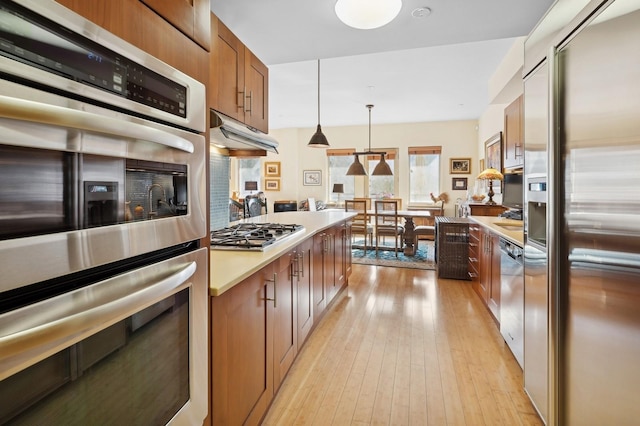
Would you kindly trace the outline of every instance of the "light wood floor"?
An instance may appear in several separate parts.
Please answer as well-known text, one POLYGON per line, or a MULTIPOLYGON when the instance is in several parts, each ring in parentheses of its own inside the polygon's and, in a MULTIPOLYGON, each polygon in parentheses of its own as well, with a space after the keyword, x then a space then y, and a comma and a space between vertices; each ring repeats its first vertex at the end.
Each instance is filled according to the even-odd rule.
POLYGON ((467 281, 437 279, 435 271, 354 265, 349 287, 337 298, 331 311, 326 314, 298 356, 264 420, 264 425, 388 425, 542 425, 522 388, 522 372, 503 340, 495 323, 467 281))

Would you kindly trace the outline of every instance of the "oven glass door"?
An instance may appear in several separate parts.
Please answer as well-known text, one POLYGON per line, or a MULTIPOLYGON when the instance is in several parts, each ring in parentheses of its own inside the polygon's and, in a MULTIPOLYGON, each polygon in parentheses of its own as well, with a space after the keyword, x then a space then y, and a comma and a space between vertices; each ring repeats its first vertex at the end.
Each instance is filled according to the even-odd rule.
POLYGON ((0 315, 0 379, 0 424, 62 424, 66 425, 113 424, 163 425, 179 419, 180 423, 201 424, 207 412, 207 390, 206 335, 206 276, 207 248, 198 250, 135 270, 59 296, 0 315))

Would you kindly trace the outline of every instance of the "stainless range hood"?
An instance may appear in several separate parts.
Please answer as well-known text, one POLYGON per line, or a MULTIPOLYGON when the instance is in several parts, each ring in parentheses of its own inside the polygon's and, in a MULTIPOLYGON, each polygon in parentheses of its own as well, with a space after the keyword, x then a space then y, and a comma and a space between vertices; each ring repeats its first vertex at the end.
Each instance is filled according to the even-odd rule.
POLYGON ((230 117, 216 111, 210 109, 210 141, 213 145, 231 150, 262 150, 277 153, 278 142, 273 138, 265 134, 230 117))

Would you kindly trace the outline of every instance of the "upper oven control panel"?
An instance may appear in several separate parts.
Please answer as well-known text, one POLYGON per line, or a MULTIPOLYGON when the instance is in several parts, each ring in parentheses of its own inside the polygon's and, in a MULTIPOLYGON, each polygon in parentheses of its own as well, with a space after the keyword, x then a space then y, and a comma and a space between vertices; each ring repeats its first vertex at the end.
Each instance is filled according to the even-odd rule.
POLYGON ((59 24, 14 3, 4 1, 0 6, 0 55, 72 80, 107 91, 111 93, 164 112, 183 118, 187 117, 187 88, 124 56, 59 24))

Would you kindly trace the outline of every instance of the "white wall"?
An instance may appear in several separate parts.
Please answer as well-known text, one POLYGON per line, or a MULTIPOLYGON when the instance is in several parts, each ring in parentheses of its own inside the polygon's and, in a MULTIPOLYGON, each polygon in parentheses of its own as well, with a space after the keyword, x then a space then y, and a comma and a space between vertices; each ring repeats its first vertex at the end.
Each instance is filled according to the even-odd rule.
MULTIPOLYGON (((475 175, 479 174, 477 120, 436 122, 378 125, 372 124, 371 133, 371 149, 398 148, 398 193, 394 195, 408 201, 409 188, 408 147, 415 146, 442 146, 441 192, 448 192, 450 202, 446 206, 448 213, 453 214, 453 205, 456 199, 466 197, 466 191, 453 191, 451 187, 451 176, 469 178, 469 185, 473 184, 475 175), (472 167, 469 175, 450 175, 449 170, 449 158, 470 158, 472 167)), ((319 200, 327 200, 329 196, 327 173, 328 164, 325 149, 311 148, 306 145, 316 128, 305 129, 282 129, 274 130, 269 134, 278 140, 280 154, 270 154, 263 161, 281 161, 281 190, 265 192, 269 201, 292 199, 298 201, 308 197, 313 197, 319 200), (320 170, 322 174, 322 186, 304 186, 302 182, 303 170, 320 170)), ((323 132, 327 137, 332 148, 353 148, 360 151, 368 149, 368 125, 363 126, 323 127, 323 132)), ((362 185, 360 190, 364 192, 364 180, 360 179, 362 185)))
MULTIPOLYGON (((521 73, 523 64, 523 38, 518 38, 488 83, 488 94, 490 104, 479 120, 378 125, 372 124, 371 149, 398 148, 398 194, 393 194, 408 201, 408 159, 407 148, 411 146, 442 146, 441 192, 448 192, 450 201, 446 206, 446 214, 453 215, 453 206, 457 198, 466 198, 467 191, 452 191, 451 177, 468 177, 468 191, 472 192, 475 184, 475 177, 480 173, 478 160, 484 158, 484 142, 498 132, 504 130, 504 108, 523 92, 521 73), (450 175, 449 170, 449 158, 471 158, 472 169, 470 175, 450 175)), ((279 140, 279 154, 270 153, 262 161, 281 161, 280 191, 265 191, 269 204, 277 200, 300 200, 310 197, 320 200, 327 200, 329 196, 327 173, 327 160, 325 149, 307 147, 307 143, 316 129, 312 128, 281 129, 274 130, 269 134, 279 140), (303 170, 320 170, 322 174, 322 186, 303 186, 303 170)), ((332 148, 354 148, 360 151, 368 148, 368 125, 341 127, 323 127, 323 132, 327 137, 332 148)), ((356 178, 356 185, 361 185, 359 192, 364 193, 364 179, 356 178)), ((232 181, 230 191, 237 190, 232 181)))

